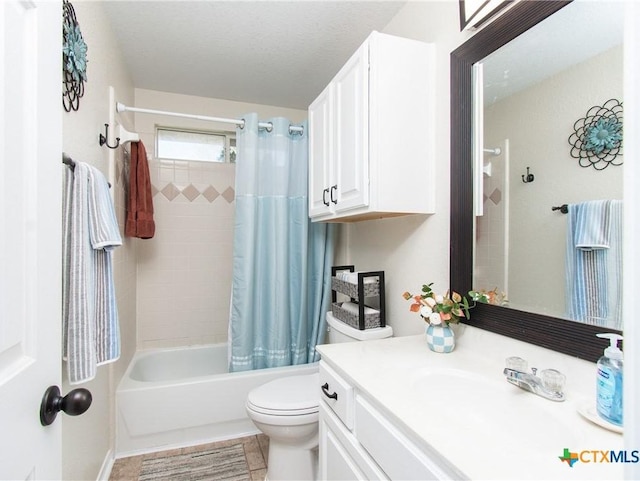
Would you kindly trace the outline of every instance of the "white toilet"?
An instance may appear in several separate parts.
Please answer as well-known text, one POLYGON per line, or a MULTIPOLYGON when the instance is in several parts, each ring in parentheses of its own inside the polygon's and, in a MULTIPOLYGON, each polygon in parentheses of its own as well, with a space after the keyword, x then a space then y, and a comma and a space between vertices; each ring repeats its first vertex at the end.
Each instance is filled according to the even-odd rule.
MULTIPOLYGON (((320 397, 319 374, 315 373, 310 375, 284 377, 267 383, 251 391, 248 396, 246 406, 248 415, 259 429, 269 437, 268 469, 266 479, 270 481, 300 481, 317 479, 318 416, 320 397)), ((328 325, 328 343, 360 341, 391 337, 393 333, 390 326, 360 331, 338 320, 329 312, 326 317, 328 325)))

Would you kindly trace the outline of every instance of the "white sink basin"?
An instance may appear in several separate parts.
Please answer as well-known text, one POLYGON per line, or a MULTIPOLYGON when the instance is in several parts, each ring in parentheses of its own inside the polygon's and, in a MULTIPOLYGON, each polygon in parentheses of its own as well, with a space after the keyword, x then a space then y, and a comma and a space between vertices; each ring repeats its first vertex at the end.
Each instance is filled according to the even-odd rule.
POLYGON ((417 395, 424 399, 424 403, 435 413, 434 421, 444 429, 449 424, 468 426, 472 432, 484 432, 494 437, 513 438, 518 445, 518 449, 548 447, 550 443, 565 445, 575 445, 577 430, 563 419, 564 403, 553 402, 519 388, 500 378, 493 379, 467 371, 455 369, 437 369, 425 368, 417 371, 413 377, 413 386, 417 395))

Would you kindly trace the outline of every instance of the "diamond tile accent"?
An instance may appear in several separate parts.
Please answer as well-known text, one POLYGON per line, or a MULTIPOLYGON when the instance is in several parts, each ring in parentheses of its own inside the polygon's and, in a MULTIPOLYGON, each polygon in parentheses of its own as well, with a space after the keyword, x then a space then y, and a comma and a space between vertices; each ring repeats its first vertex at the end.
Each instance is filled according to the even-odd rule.
POLYGON ((221 195, 220 194, 213 186, 210 186, 201 194, 211 203, 217 198, 221 195))
POLYGON ((161 189, 159 189, 154 185, 151 186, 153 196, 154 196, 161 192, 169 201, 173 201, 178 195, 183 194, 191 203, 201 195, 207 199, 209 203, 213 203, 218 197, 222 196, 228 203, 232 203, 235 199, 235 190, 231 187, 227 187, 222 194, 210 184, 202 193, 193 183, 182 189, 173 183, 169 183, 161 189))
POLYGON ((193 184, 189 184, 189 186, 188 186, 182 190, 182 194, 191 202, 192 202, 201 194, 198 190, 193 184))
POLYGON ((224 199, 229 203, 233 202, 235 197, 235 192, 233 188, 229 187, 221 194, 224 199))
POLYGON ((497 188, 490 194, 489 199, 496 205, 497 205, 501 202, 502 196, 501 191, 497 188))
POLYGON ((172 183, 168 183, 162 190, 161 188, 161 193, 170 201, 171 201, 180 194, 180 190, 176 188, 174 184, 172 183))

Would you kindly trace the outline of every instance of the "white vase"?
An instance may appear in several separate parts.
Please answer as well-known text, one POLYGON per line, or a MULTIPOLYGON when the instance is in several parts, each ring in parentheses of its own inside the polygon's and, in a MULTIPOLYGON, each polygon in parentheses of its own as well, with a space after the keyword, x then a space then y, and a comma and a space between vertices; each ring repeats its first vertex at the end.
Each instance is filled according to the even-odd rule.
POLYGON ((453 330, 447 325, 433 325, 429 324, 426 329, 426 335, 428 347, 434 352, 445 353, 449 353, 453 351, 455 347, 455 336, 453 330))

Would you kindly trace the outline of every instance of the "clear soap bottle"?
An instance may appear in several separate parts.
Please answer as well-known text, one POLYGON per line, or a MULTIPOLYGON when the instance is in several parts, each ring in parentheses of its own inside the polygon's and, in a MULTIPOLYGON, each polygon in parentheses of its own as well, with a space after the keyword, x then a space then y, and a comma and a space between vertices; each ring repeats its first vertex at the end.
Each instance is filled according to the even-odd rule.
POLYGON ((597 334, 598 337, 609 339, 611 345, 604 350, 604 355, 597 361, 597 378, 596 389, 597 393, 596 406, 598 415, 607 421, 621 427, 623 423, 623 353, 618 347, 618 341, 623 340, 622 336, 612 333, 606 334, 597 334))

